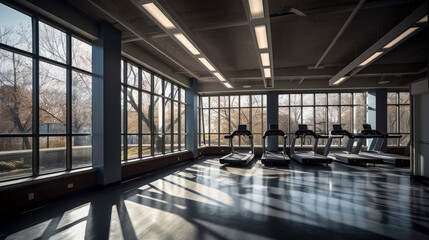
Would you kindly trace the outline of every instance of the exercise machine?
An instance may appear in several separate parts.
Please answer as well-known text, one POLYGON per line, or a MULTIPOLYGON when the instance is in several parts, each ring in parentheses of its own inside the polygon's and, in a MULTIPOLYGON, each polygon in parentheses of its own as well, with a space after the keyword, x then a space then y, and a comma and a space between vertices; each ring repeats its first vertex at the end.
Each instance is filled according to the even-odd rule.
MULTIPOLYGON (((290 159, 287 154, 286 151, 286 146, 287 136, 283 131, 278 129, 278 124, 270 124, 269 126, 269 130, 265 131, 262 137, 263 155, 262 153, 261 162, 266 165, 272 164, 276 164, 287 165, 290 163, 290 159), (279 136, 283 137, 283 151, 270 151, 266 149, 266 140, 270 137, 277 137, 279 136)), ((278 148, 277 145, 276 148, 278 148)))
POLYGON ((247 125, 239 125, 237 130, 235 130, 231 135, 223 136, 227 139, 229 139, 231 149, 231 153, 221 158, 220 159, 220 163, 223 164, 229 163, 229 164, 245 166, 254 158, 254 153, 253 134, 248 130, 247 129, 247 125), (234 136, 245 136, 249 137, 251 147, 250 151, 235 151, 234 149, 234 145, 233 140, 234 136))
POLYGON ((318 140, 321 138, 329 138, 327 137, 329 136, 316 134, 314 131, 308 129, 307 125, 303 124, 298 126, 299 128, 296 132, 295 130, 294 136, 292 140, 290 152, 292 158, 299 162, 303 164, 325 163, 328 164, 332 163, 332 159, 330 157, 319 154, 316 153, 318 144, 318 140), (306 137, 304 136, 309 136, 313 137, 313 144, 312 151, 295 151, 296 138, 301 137, 306 137))

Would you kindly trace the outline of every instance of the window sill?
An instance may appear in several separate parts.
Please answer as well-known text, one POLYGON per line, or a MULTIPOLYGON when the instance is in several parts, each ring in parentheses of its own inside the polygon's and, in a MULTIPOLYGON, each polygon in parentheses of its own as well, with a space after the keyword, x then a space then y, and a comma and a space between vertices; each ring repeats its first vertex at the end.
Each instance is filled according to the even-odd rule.
POLYGON ((124 166, 133 164, 138 163, 152 161, 163 158, 168 157, 179 155, 191 152, 188 150, 184 150, 180 151, 169 153, 152 156, 145 157, 141 158, 133 159, 125 161, 122 161, 122 164, 120 165, 124 166))

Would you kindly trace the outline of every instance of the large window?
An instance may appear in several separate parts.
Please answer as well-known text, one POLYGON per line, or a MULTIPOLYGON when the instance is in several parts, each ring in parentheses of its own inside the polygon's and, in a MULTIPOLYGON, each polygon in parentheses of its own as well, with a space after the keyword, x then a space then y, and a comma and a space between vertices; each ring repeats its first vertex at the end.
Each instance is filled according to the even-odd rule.
POLYGON ((387 102, 388 106, 387 113, 387 117, 388 133, 393 134, 399 134, 403 136, 399 139, 392 138, 388 139, 388 145, 395 146, 406 146, 410 140, 410 128, 411 124, 410 115, 410 96, 409 92, 387 92, 387 102))
MULTIPOLYGON (((198 127, 199 135, 199 146, 223 146, 229 144, 228 140, 223 137, 238 129, 238 125, 243 124, 247 125, 247 128, 254 134, 254 145, 261 145, 262 138, 262 134, 266 129, 267 124, 266 115, 266 95, 238 95, 234 96, 204 96, 199 98, 199 115, 199 123, 198 127)), ((233 143, 237 146, 245 146, 249 145, 249 140, 245 137, 235 138, 233 143)))
MULTIPOLYGON (((279 112, 279 128, 288 134, 289 143, 298 127, 299 124, 307 124, 308 128, 320 134, 329 132, 332 128, 332 124, 341 124, 344 129, 353 132, 359 132, 362 128, 362 124, 366 122, 367 112, 366 100, 367 96, 365 92, 358 92, 354 93, 319 93, 279 94, 278 98, 279 112)), ((307 137, 302 140, 297 138, 296 145, 307 145, 311 144, 307 137)), ((333 141, 332 145, 345 145, 348 139, 337 139, 333 141)), ((326 144, 326 139, 320 139, 319 144, 326 144)))
POLYGON ((28 176, 37 176, 42 174, 90 166, 92 161, 92 46, 82 38, 56 26, 20 12, 0 3, 0 156, 0 180, 28 176))
POLYGON ((185 96, 185 89, 176 85, 169 81, 151 73, 125 59, 121 64, 123 74, 122 81, 122 161, 136 159, 157 155, 185 150, 186 137, 185 96))

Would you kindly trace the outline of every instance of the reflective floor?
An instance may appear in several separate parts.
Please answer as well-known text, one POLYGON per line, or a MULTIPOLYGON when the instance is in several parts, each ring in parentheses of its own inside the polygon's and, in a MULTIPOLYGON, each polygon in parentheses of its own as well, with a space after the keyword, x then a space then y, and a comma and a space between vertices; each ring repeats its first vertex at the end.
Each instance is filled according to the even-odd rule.
POLYGON ((329 167, 315 166, 303 166, 292 160, 290 167, 265 167, 258 161, 252 161, 250 166, 244 168, 220 165, 217 157, 206 157, 142 177, 102 191, 95 191, 56 202, 13 219, 5 226, 0 226, 0 239, 186 239, 360 239, 429 239, 429 186, 416 183, 411 183, 407 169, 386 165, 379 165, 375 167, 359 167, 333 163, 329 167))

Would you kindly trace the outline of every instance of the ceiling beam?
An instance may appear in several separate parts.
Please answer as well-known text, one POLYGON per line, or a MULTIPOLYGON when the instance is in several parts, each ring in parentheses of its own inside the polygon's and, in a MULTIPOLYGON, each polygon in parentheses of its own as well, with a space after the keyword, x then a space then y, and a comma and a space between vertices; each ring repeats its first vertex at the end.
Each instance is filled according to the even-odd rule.
POLYGON ((149 39, 146 35, 136 28, 121 16, 103 2, 99 0, 89 0, 90 4, 91 3, 107 15, 112 18, 117 22, 119 23, 125 28, 141 39, 143 41, 159 53, 168 59, 180 68, 186 71, 190 76, 196 78, 197 80, 199 76, 194 73, 189 69, 179 62, 178 60, 166 53, 155 45, 150 38, 149 39))
POLYGON ((387 53, 388 52, 419 31, 424 28, 421 24, 419 27, 416 23, 427 14, 427 3, 425 2, 421 5, 414 11, 391 30, 382 37, 354 60, 346 66, 341 70, 334 76, 329 80, 329 85, 332 86, 336 84, 339 84, 345 81, 350 77, 356 74, 370 64, 387 53), (397 43, 393 46, 386 48, 386 45, 403 33, 412 26, 419 28, 410 34, 400 42, 397 43), (368 62, 365 64, 363 63, 368 62))

